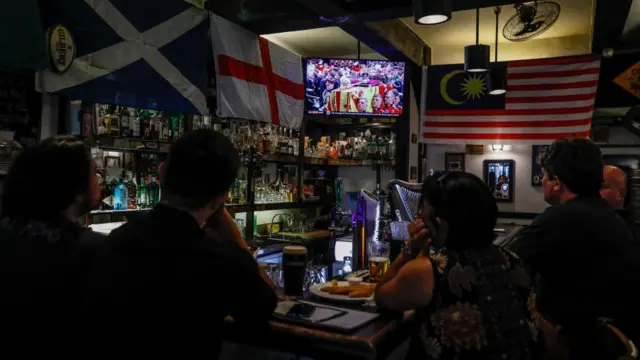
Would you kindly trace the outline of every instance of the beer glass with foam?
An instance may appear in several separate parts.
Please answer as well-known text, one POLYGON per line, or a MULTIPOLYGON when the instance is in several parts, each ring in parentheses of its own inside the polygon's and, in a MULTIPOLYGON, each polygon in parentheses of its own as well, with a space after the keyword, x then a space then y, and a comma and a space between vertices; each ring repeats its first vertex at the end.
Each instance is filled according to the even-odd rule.
POLYGON ((386 272, 390 264, 390 245, 386 242, 382 242, 372 241, 369 245, 369 263, 370 279, 373 283, 379 281, 386 272))
POLYGON ((303 246, 285 246, 283 250, 282 261, 283 278, 285 295, 290 296, 303 296, 303 287, 305 279, 307 263, 307 249, 303 246))

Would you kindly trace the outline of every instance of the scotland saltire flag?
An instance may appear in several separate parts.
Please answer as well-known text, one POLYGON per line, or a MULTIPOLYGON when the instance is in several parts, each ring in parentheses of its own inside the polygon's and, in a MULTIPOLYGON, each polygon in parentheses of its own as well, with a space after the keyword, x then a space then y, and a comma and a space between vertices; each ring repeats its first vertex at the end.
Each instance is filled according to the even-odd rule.
POLYGON ((208 39, 208 12, 179 0, 164 1, 144 0, 57 0, 44 2, 42 10, 46 27, 60 23, 70 30, 76 46, 76 57, 70 69, 60 76, 46 69, 39 73, 37 79, 37 90, 45 92, 63 94, 73 100, 85 100, 100 103, 121 105, 139 108, 170 110, 193 114, 208 113, 204 92, 209 78, 208 68, 211 56, 210 43, 208 39))

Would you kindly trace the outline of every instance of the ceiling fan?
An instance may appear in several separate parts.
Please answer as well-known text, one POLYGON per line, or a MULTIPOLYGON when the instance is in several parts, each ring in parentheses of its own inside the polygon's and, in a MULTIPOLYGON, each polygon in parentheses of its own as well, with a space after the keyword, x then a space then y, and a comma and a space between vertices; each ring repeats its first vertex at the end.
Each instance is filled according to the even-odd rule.
POLYGON ((550 28, 558 19, 561 9, 560 5, 553 1, 535 1, 532 3, 519 3, 515 5, 516 13, 508 20, 503 29, 503 36, 508 40, 518 42, 529 40, 541 34, 550 28))

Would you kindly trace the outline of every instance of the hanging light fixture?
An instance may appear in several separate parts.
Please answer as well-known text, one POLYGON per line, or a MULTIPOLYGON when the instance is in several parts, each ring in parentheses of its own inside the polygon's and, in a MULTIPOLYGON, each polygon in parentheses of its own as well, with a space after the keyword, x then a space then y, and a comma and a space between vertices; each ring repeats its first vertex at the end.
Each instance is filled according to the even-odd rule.
POLYGON ((414 0, 414 21, 416 24, 427 25, 433 25, 443 23, 451 19, 452 13, 452 5, 451 0, 414 0))
POLYGON ((498 58, 498 44, 499 22, 499 15, 501 11, 501 7, 496 7, 494 11, 496 16, 495 47, 495 54, 494 65, 491 70, 490 83, 490 90, 489 94, 494 95, 501 95, 506 93, 506 72, 501 67, 497 66, 498 58))
POLYGON ((490 47, 486 45, 479 44, 479 20, 480 12, 479 7, 476 11, 476 45, 470 45, 465 47, 465 71, 474 72, 483 72, 489 70, 490 58, 490 47))

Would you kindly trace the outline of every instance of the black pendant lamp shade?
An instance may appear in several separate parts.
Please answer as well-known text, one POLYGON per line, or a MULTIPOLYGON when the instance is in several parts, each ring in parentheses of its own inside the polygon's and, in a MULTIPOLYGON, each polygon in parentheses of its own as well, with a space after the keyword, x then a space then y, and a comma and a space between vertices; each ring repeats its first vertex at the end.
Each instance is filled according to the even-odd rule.
POLYGON ((465 71, 472 72, 483 72, 488 71, 490 62, 490 47, 487 45, 480 45, 470 45, 465 47, 465 71))
POLYGON ((506 80, 506 70, 502 67, 498 65, 498 44, 499 22, 499 16, 501 11, 501 7, 496 7, 494 11, 496 16, 495 39, 495 58, 494 63, 491 69, 490 80, 490 88, 489 95, 502 95, 506 93, 507 85, 506 80))
POLYGON ((491 95, 501 95, 506 93, 506 73, 505 69, 498 66, 494 66, 491 68, 490 79, 490 84, 489 88, 491 89, 489 93, 491 95))
POLYGON ((465 47, 465 71, 472 72, 483 72, 488 71, 490 62, 490 47, 487 45, 483 45, 479 44, 479 19, 480 13, 479 8, 476 11, 476 45, 470 45, 465 47))
POLYGON ((452 0, 414 0, 414 21, 416 24, 427 25, 433 25, 443 23, 451 19, 452 13, 452 0))

